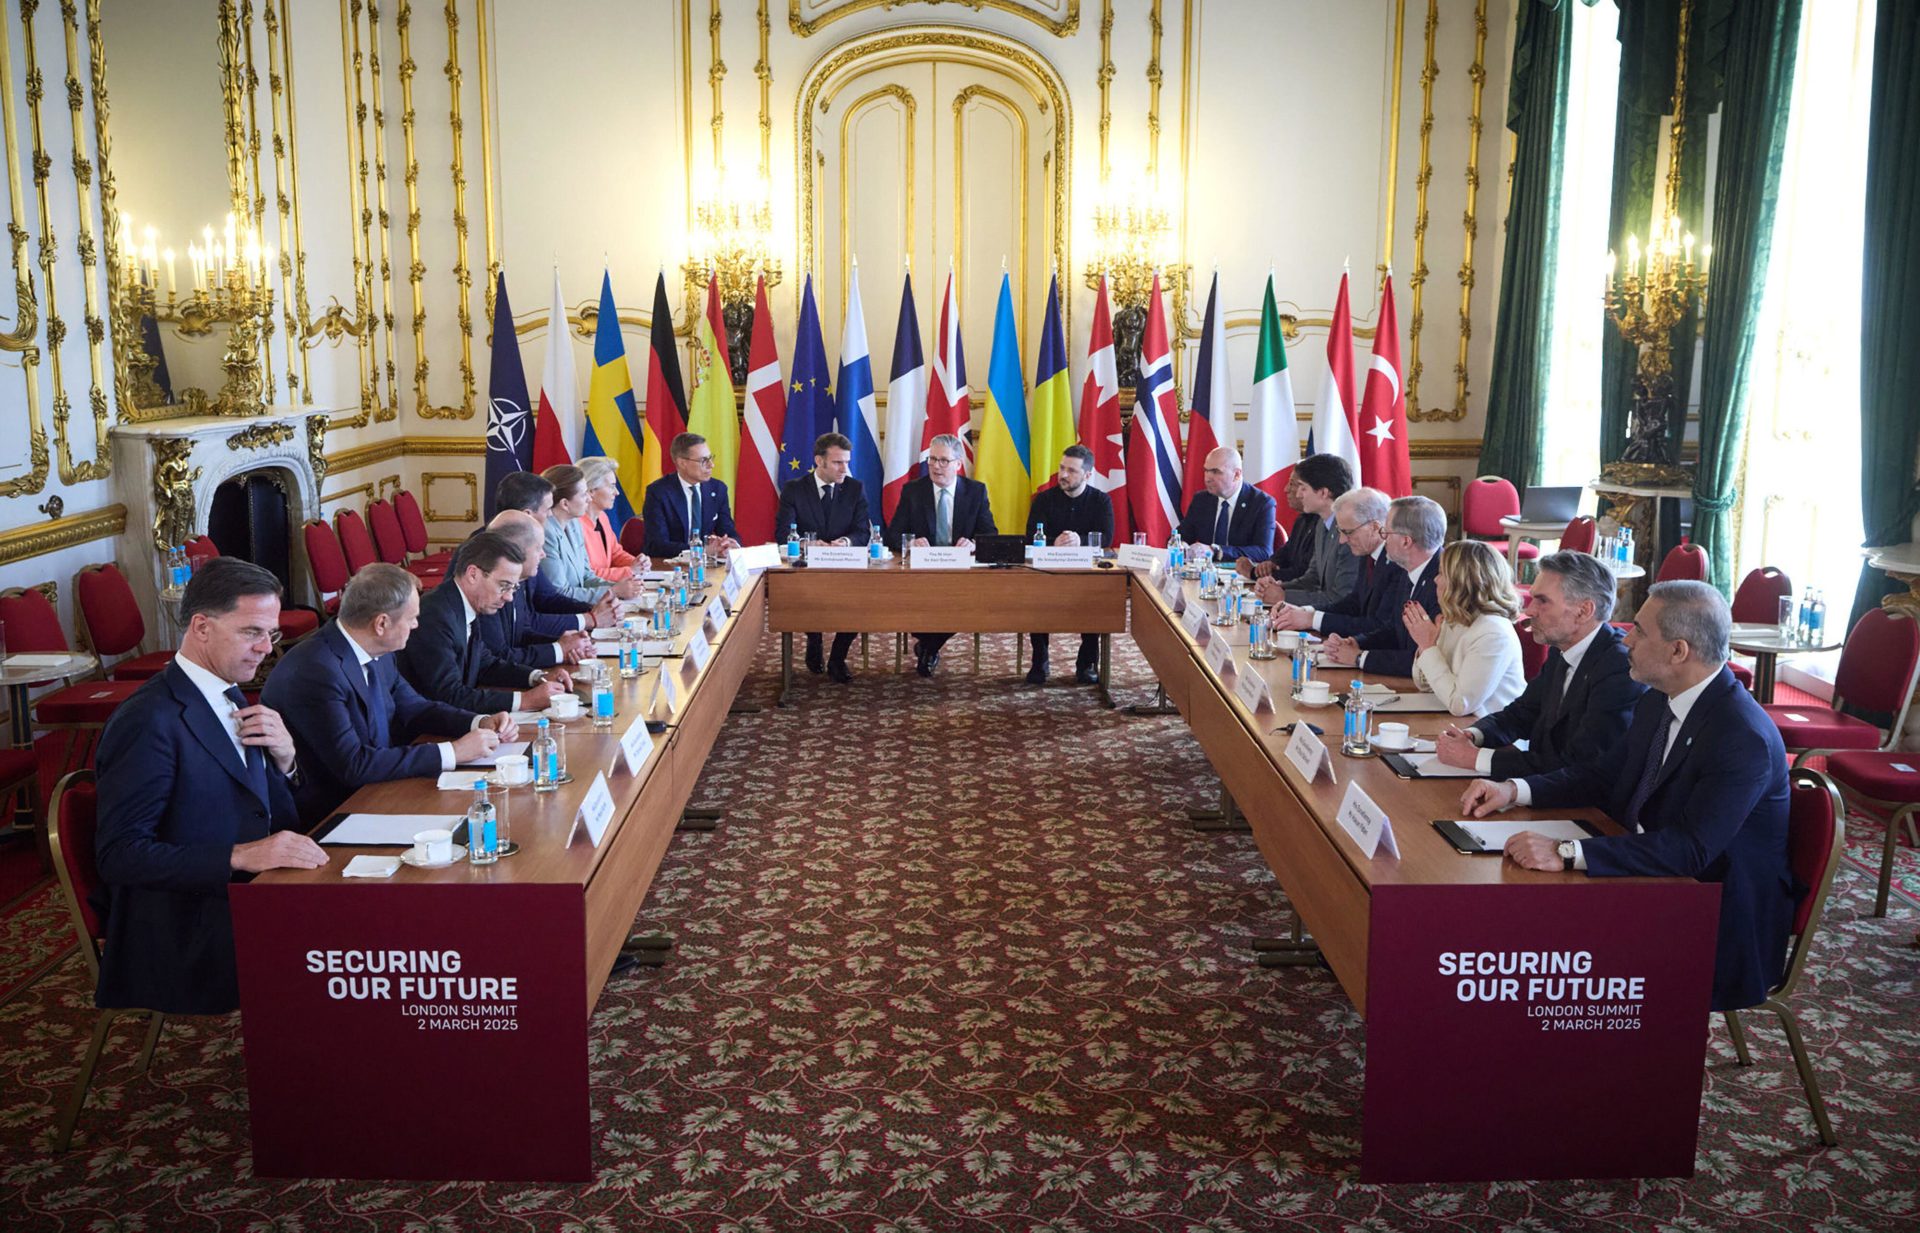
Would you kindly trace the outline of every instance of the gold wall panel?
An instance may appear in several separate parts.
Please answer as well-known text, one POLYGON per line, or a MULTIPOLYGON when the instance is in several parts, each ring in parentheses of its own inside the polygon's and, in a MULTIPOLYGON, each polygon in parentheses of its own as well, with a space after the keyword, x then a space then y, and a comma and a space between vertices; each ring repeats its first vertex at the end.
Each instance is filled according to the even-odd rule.
POLYGON ((1115 75, 1115 68, 1112 58, 1111 39, 1114 22, 1113 0, 1102 0, 1102 10, 1099 28, 1100 48, 1100 63, 1096 76, 1099 92, 1099 172, 1102 185, 1111 181, 1110 143, 1111 125, 1111 84, 1115 75))
MULTIPOLYGON (((1064 37, 1077 32, 1080 20, 1080 0, 1069 0, 1061 17, 1056 18, 1045 12, 1036 10, 1016 0, 920 0, 926 4, 961 3, 977 10, 986 7, 1014 14, 1036 23, 1057 37, 1064 37)), ((914 0, 849 0, 810 19, 804 18, 801 0, 789 0, 789 29, 800 37, 808 37, 834 21, 877 7, 892 9, 905 7, 914 0)))
POLYGON ((41 352, 37 344, 39 316, 28 253, 29 234, 20 221, 26 215, 14 102, 15 94, 10 23, 0 18, 0 125, 4 125, 4 156, 10 214, 9 237, 15 280, 14 329, 0 334, 0 352, 19 353, 25 397, 21 409, 27 425, 27 473, 0 483, 0 498, 36 494, 44 488, 51 468, 51 456, 39 395, 38 374, 41 352))
POLYGON ((421 476, 421 490, 424 520, 428 522, 476 522, 480 516, 479 482, 476 476, 469 472, 423 472, 421 476), (441 512, 436 506, 434 484, 439 481, 457 481, 465 484, 468 503, 466 510, 460 513, 441 512))
POLYGON ((269 108, 274 166, 274 183, 279 242, 278 268, 281 275, 280 305, 290 392, 297 391, 301 405, 311 405, 310 364, 305 341, 312 328, 305 281, 306 258, 301 234, 298 201, 297 143, 293 132, 296 112, 287 25, 289 0, 267 0, 263 5, 270 95, 269 108))
POLYGON ((124 532, 128 513, 124 505, 116 504, 99 509, 0 531, 0 566, 59 551, 96 540, 111 538, 124 532))
POLYGON ((1158 188, 1160 123, 1160 95, 1163 78, 1161 63, 1161 47, 1164 30, 1162 11, 1162 0, 1151 0, 1148 16, 1150 35, 1150 53, 1146 71, 1146 79, 1149 84, 1147 180, 1154 188, 1158 188))
POLYGON ((452 142, 450 168, 453 190, 453 223, 456 239, 456 260, 453 272, 459 291, 456 316, 460 329, 462 398, 458 419, 471 419, 475 413, 477 389, 472 354, 473 331, 471 315, 471 273, 469 251, 469 223, 466 205, 467 180, 464 171, 464 129, 462 102, 462 73, 459 56, 460 17, 456 0, 447 0, 445 12, 448 32, 448 57, 444 69, 449 91, 449 126, 452 142))
POLYGON ((1021 204, 1016 228, 1018 251, 1016 278, 1021 291, 1016 303, 1020 337, 1037 347, 1037 335, 1033 334, 1029 309, 1031 279, 1030 256, 1030 230, 1026 207, 1030 194, 1029 172, 1030 162, 1029 135, 1026 116, 1016 102, 1004 94, 978 83, 966 86, 955 95, 952 105, 954 117, 953 178, 954 190, 953 255, 957 286, 967 286, 967 265, 965 208, 966 196, 966 135, 968 105, 978 98, 1010 117, 1017 142, 1017 172, 1015 199, 1021 204))
MULTIPOLYGON (((107 324, 102 313, 98 279, 99 255, 91 229, 95 214, 93 206, 93 165, 88 155, 83 111, 86 94, 82 85, 78 9, 74 0, 62 0, 60 6, 66 59, 65 90, 70 115, 71 153, 78 223, 75 246, 83 280, 84 326, 88 347, 90 380, 89 406, 94 422, 94 459, 76 465, 73 460, 71 437, 67 430, 67 411, 57 399, 54 412, 56 453, 60 478, 66 485, 108 478, 113 470, 108 432, 110 415, 104 354, 107 324)), ((89 44, 92 60, 86 75, 90 82, 103 82, 104 63, 96 19, 89 44)))

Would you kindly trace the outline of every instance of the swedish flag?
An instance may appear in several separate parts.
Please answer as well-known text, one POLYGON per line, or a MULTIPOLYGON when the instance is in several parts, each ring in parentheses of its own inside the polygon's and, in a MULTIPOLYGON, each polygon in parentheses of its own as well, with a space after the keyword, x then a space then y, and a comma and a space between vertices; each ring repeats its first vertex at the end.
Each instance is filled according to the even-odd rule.
POLYGON ((594 343, 594 365, 590 380, 585 437, 585 455, 603 455, 615 461, 618 493, 610 518, 616 527, 623 525, 638 509, 647 480, 642 467, 642 433, 609 276, 603 273, 603 285, 594 343))

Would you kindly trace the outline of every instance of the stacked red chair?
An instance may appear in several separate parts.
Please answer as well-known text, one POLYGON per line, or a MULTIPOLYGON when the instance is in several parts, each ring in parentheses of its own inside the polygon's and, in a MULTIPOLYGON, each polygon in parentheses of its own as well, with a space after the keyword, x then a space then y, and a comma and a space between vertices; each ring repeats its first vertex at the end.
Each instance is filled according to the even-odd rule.
POLYGON ((139 649, 146 637, 145 623, 129 583, 116 565, 109 563, 83 568, 75 579, 75 598, 82 637, 116 681, 141 681, 162 673, 175 656, 173 650, 159 650, 142 654, 139 649), (108 660, 120 657, 109 669, 108 660))
POLYGON ((449 550, 429 552, 430 542, 427 527, 419 503, 410 490, 400 489, 394 494, 392 505, 402 531, 406 550, 413 556, 414 564, 438 569, 442 574, 450 564, 453 553, 449 550))
POLYGON ((365 521, 359 513, 348 509, 337 511, 335 518, 335 528, 345 559, 349 575, 380 559, 376 548, 365 521))
POLYGON ((1920 813, 1920 753, 1908 751, 1869 751, 1851 750, 1829 754, 1826 765, 1828 774, 1839 786, 1847 803, 1863 805, 1885 818, 1882 858, 1877 885, 1874 916, 1886 915, 1899 832, 1905 830, 1909 847, 1920 847, 1920 833, 1916 833, 1916 815, 1920 813))
POLYGON ((1655 582, 1683 580, 1707 581, 1709 577, 1708 561, 1705 552, 1696 545, 1683 542, 1670 551, 1663 560, 1656 575, 1655 582))
POLYGON ((310 572, 316 589, 321 598, 324 611, 330 616, 338 610, 340 595, 351 575, 341 542, 334 529, 323 520, 312 520, 303 525, 302 535, 310 572))
MULTIPOLYGON (((1731 609, 1732 621, 1742 624, 1773 625, 1779 621, 1779 599, 1792 596, 1792 581, 1782 570, 1768 566, 1751 570, 1734 594, 1731 609)), ((1752 670, 1744 663, 1729 661, 1729 668, 1739 682, 1751 692, 1754 685, 1752 670)))
MULTIPOLYGON (((308 607, 296 606, 283 602, 279 618, 279 624, 283 647, 294 643, 315 631, 319 626, 321 618, 320 613, 308 607)), ((221 556, 211 538, 203 535, 189 542, 186 547, 189 560, 197 571, 199 564, 221 556)))
POLYGON ((1569 522, 1560 540, 1559 547, 1560 551, 1575 551, 1592 553, 1597 539, 1595 518, 1581 514, 1569 522))
MULTIPOLYGON (((1463 492, 1460 506, 1463 534, 1467 537, 1494 543, 1504 547, 1509 538, 1508 529, 1501 524, 1502 517, 1517 516, 1521 509, 1520 497, 1512 482, 1497 476, 1480 476, 1469 482, 1463 492)), ((1518 559, 1527 560, 1537 558, 1540 549, 1537 544, 1523 540, 1518 545, 1518 559)))
POLYGON ((379 559, 386 563, 403 567, 420 579, 424 587, 436 586, 444 577, 445 567, 410 561, 402 525, 391 503, 383 499, 372 502, 368 508, 368 518, 379 559))
MULTIPOLYGON (((36 699, 31 710, 37 727, 67 733, 65 749, 53 758, 51 765, 60 770, 76 769, 88 765, 99 733, 114 710, 143 683, 136 680, 109 680, 101 678, 58 687, 36 699)), ((22 588, 0 592, 0 623, 4 623, 9 653, 55 653, 72 651, 51 601, 38 588, 22 588)))
POLYGON ((1868 610, 1850 632, 1841 649, 1831 706, 1794 703, 1770 703, 1763 708, 1779 729, 1785 747, 1795 754, 1795 768, 1816 756, 1828 756, 1843 750, 1891 751, 1895 748, 1909 709, 1920 666, 1920 625, 1904 613, 1878 608, 1868 610), (1886 728, 1862 716, 1860 712, 1890 717, 1886 728))

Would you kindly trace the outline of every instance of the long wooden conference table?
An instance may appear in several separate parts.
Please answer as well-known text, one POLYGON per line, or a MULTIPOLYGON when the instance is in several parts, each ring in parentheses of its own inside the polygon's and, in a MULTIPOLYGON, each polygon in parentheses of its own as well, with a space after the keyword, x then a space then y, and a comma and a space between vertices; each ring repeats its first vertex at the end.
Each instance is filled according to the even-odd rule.
MULTIPOLYGON (((1251 661, 1245 627, 1188 626, 1178 607, 1209 608, 1189 581, 1177 593, 1132 570, 912 570, 889 562, 860 572, 775 568, 744 581, 726 618, 705 627, 713 648, 704 665, 673 657, 637 680, 617 681, 615 728, 596 732, 585 717, 566 724, 571 782, 554 792, 511 791, 511 829, 521 851, 490 866, 404 867, 388 881, 342 878, 346 857, 396 850, 331 847, 327 869, 271 872, 232 889, 256 1172, 266 1176, 575 1181, 592 1178, 588 1021, 763 637, 811 630, 1131 632, 1171 702, 1185 718, 1327 965, 1368 1023, 1361 1176, 1368 1182, 1691 1174, 1707 1033, 1718 887, 1686 880, 1601 879, 1524 871, 1496 856, 1461 856, 1428 822, 1455 816, 1462 779, 1402 780, 1382 761, 1338 755, 1339 709, 1296 707, 1285 692, 1289 660, 1251 661), (1388 815, 1399 851, 1367 857, 1338 819, 1348 789, 1359 788, 1388 815), (1285 755, 1282 727, 1298 717, 1328 729, 1337 783, 1305 779, 1285 755), (658 673, 674 673, 679 697, 637 775, 628 773, 617 738, 659 702, 658 673), (575 814, 604 771, 613 815, 598 843, 574 834, 575 814), (1270 680, 1272 701, 1250 711, 1234 688, 1250 672, 1270 680), (1205 644, 1224 636, 1231 654, 1211 666, 1205 644)), ((343 812, 462 814, 470 796, 415 779, 361 789, 343 812)), ((1439 731, 1449 716, 1401 716, 1422 736, 1439 731)), ((1593 811, 1556 812, 1615 829, 1593 811)))

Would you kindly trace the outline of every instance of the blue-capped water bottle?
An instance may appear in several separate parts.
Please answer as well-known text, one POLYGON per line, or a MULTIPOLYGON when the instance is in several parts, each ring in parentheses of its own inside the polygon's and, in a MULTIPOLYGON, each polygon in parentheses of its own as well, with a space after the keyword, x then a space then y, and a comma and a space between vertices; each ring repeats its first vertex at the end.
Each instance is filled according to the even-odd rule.
POLYGON ((696 544, 689 547, 690 563, 691 585, 694 590, 702 590, 705 586, 706 564, 706 554, 704 546, 696 544))
POLYGON ((538 719, 535 739, 532 743, 530 751, 534 766, 536 792, 551 792, 557 790, 560 782, 559 755, 557 743, 552 734, 549 721, 545 716, 538 719))
POLYGON ((791 529, 785 545, 785 554, 788 562, 797 562, 801 555, 801 542, 797 527, 791 529))
POLYGON ((870 526, 868 550, 870 561, 878 562, 884 558, 884 550, 883 531, 880 525, 874 524, 870 526))
POLYGON ((1032 541, 1032 546, 1036 548, 1044 547, 1047 543, 1044 524, 1036 522, 1035 529, 1032 541))
POLYGON ((488 785, 485 778, 477 778, 474 782, 474 799, 466 814, 468 855, 471 864, 491 864, 499 859, 499 840, 495 810, 488 798, 488 785))
POLYGON ((1371 754, 1370 725, 1369 713, 1371 708, 1363 693, 1363 682, 1357 678, 1350 680, 1348 693, 1344 706, 1342 752, 1349 756, 1365 756, 1371 754))
POLYGON ((621 679, 633 679, 641 674, 643 664, 638 632, 632 618, 622 620, 619 633, 619 668, 621 679))

